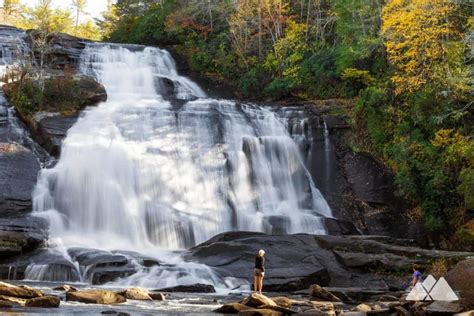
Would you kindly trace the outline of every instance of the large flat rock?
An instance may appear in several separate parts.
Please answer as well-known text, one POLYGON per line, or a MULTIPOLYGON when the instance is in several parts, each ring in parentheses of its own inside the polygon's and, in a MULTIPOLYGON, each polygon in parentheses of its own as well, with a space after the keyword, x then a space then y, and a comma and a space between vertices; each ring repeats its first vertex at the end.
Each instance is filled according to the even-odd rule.
POLYGON ((401 289, 410 275, 410 264, 417 262, 427 262, 440 257, 450 258, 455 260, 472 256, 472 253, 431 250, 414 247, 411 241, 379 236, 340 236, 297 234, 293 235, 267 235, 262 233, 246 232, 229 232, 217 235, 208 241, 190 249, 185 256, 186 260, 199 262, 213 267, 223 276, 229 276, 251 280, 253 276, 254 258, 259 249, 264 249, 266 253, 266 271, 264 285, 264 291, 288 291, 307 290, 311 284, 318 284, 322 286, 371 288, 378 293, 384 293, 391 289, 401 289), (406 275, 400 275, 400 271, 406 271, 406 275), (379 270, 386 273, 378 273, 379 270))

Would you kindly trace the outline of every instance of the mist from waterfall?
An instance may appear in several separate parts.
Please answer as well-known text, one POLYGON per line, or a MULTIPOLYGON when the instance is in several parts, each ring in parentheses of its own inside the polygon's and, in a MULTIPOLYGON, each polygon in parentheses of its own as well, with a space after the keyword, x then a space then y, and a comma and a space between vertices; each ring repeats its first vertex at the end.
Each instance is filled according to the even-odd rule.
POLYGON ((33 198, 35 214, 50 218, 52 240, 68 246, 79 245, 107 249, 132 249, 136 251, 153 248, 180 249, 195 245, 221 232, 233 230, 261 231, 271 233, 325 233, 321 218, 331 216, 330 208, 314 184, 303 162, 298 145, 287 132, 284 120, 269 108, 227 100, 210 99, 192 80, 178 75, 175 63, 167 51, 155 48, 135 46, 126 47, 107 44, 91 44, 82 53, 81 72, 95 76, 105 87, 108 95, 108 101, 85 110, 75 125, 70 129, 62 147, 60 159, 53 169, 42 169, 33 198))

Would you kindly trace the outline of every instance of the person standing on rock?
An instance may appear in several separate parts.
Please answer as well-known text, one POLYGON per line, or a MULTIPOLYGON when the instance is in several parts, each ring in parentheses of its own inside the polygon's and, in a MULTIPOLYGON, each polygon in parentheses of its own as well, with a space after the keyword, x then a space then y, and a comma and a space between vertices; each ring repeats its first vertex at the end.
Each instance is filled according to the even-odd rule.
POLYGON ((255 259, 254 280, 254 291, 257 293, 262 294, 263 282, 263 281, 265 270, 264 263, 265 265, 265 257, 264 259, 265 252, 262 248, 261 250, 259 250, 257 255, 255 259))

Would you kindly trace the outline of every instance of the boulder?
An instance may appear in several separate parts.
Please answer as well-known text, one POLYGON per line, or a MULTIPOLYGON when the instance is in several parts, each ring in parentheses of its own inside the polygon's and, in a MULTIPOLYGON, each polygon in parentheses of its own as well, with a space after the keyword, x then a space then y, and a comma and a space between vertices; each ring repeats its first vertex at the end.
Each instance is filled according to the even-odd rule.
POLYGON ((70 285, 66 284, 64 285, 63 285, 53 288, 53 290, 60 291, 68 292, 71 291, 77 291, 77 288, 74 287, 70 285))
POLYGON ((434 301, 425 308, 426 315, 442 315, 453 314, 461 312, 463 310, 462 306, 458 303, 454 302, 440 301, 434 301))
POLYGON ((156 291, 167 292, 174 292, 195 293, 214 293, 216 292, 214 286, 207 284, 201 284, 197 283, 197 284, 184 285, 180 285, 172 287, 164 288, 156 290, 156 291))
POLYGON ((352 310, 356 311, 363 312, 368 312, 372 310, 371 306, 367 304, 363 303, 362 303, 358 305, 352 310))
POLYGON ((25 304, 26 307, 34 307, 51 308, 55 308, 59 307, 60 303, 60 299, 56 296, 52 296, 48 295, 49 296, 45 296, 29 299, 27 300, 25 304))
POLYGON ((251 307, 244 305, 240 303, 227 303, 217 309, 213 311, 217 313, 228 314, 236 314, 243 310, 250 309, 251 309, 251 307))
POLYGON ((166 300, 166 295, 162 293, 156 293, 150 292, 148 293, 150 297, 154 300, 158 301, 162 301, 166 300))
POLYGON ((5 296, 7 296, 19 298, 34 298, 43 296, 43 293, 40 291, 27 286, 19 286, 8 284, 9 283, 0 282, 0 295, 5 296))
POLYGON ((277 304, 271 299, 263 295, 256 293, 251 293, 248 297, 243 300, 238 303, 240 303, 247 306, 257 308, 264 305, 269 306, 277 306, 277 304))
POLYGON ((13 297, 11 296, 0 295, 0 299, 1 301, 5 301, 15 304, 13 305, 17 305, 24 306, 27 300, 26 298, 13 297))
POLYGON ((138 300, 153 300, 153 299, 149 294, 148 290, 141 288, 135 287, 133 288, 129 288, 122 292, 117 293, 123 296, 127 299, 138 300))
POLYGON ((76 75, 75 78, 79 87, 81 96, 83 102, 82 106, 86 106, 95 105, 101 102, 105 102, 107 99, 107 94, 104 86, 100 83, 96 81, 94 77, 83 75, 76 75))
POLYGON ((260 309, 268 309, 279 312, 284 315, 289 315, 296 314, 297 312, 287 308, 279 306, 265 305, 263 305, 258 308, 260 309))
POLYGON ((292 300, 286 297, 282 296, 280 297, 273 297, 272 299, 277 305, 282 307, 289 308, 292 306, 292 300))
POLYGON ((474 259, 469 259, 458 262, 447 274, 446 279, 448 283, 454 290, 459 291, 459 295, 462 300, 465 304, 469 306, 474 307, 474 259))
POLYGON ((280 312, 269 309, 247 309, 239 312, 238 315, 249 316, 274 316, 283 315, 280 312))
POLYGON ((321 300, 329 301, 340 302, 341 300, 336 296, 330 292, 320 286, 316 284, 312 285, 309 290, 310 294, 313 298, 323 299, 321 300))
POLYGON ((126 298, 112 291, 104 290, 83 290, 85 291, 66 292, 66 301, 76 301, 84 303, 93 304, 113 304, 122 303, 126 302, 126 298))

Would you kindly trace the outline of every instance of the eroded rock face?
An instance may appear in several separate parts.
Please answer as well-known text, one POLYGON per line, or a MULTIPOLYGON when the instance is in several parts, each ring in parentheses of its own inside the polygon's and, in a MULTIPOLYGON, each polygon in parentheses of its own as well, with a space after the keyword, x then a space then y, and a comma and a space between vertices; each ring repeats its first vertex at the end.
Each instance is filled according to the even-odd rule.
POLYGON ((15 217, 22 216, 31 211, 32 202, 31 201, 31 195, 36 183, 37 175, 40 169, 40 165, 34 154, 28 149, 20 145, 8 143, 0 143, 0 217, 4 218, 9 217, 15 217))

